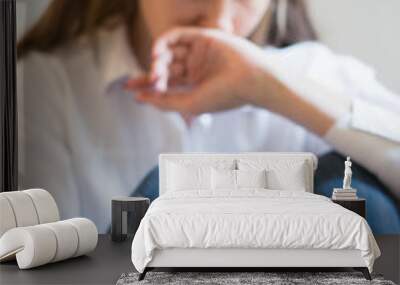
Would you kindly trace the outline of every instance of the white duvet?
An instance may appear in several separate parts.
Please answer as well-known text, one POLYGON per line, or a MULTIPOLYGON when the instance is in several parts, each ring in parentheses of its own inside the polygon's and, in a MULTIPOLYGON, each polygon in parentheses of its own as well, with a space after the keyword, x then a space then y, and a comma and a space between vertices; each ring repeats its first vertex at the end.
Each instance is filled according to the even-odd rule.
POLYGON ((183 191, 167 193, 155 200, 142 220, 133 241, 132 248, 132 261, 136 269, 141 273, 152 258, 155 249, 176 248, 278 248, 325 249, 359 249, 367 267, 372 272, 374 260, 381 254, 366 220, 354 213, 332 202, 328 198, 318 195, 304 192, 249 189, 240 191, 212 193, 193 191, 183 191))

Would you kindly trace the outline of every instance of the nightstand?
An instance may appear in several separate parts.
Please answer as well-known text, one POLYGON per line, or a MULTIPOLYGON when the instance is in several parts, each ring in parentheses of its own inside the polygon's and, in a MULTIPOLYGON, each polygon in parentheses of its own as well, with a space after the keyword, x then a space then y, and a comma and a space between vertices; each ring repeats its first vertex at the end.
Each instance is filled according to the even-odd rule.
POLYGON ((366 216, 366 200, 362 198, 357 198, 359 199, 351 200, 336 200, 332 199, 333 202, 342 206, 343 207, 356 213, 362 217, 365 218, 366 216))
POLYGON ((123 241, 130 237, 134 236, 138 228, 142 218, 143 218, 150 204, 150 200, 148 198, 140 197, 114 197, 112 200, 112 219, 111 236, 113 241, 123 241))

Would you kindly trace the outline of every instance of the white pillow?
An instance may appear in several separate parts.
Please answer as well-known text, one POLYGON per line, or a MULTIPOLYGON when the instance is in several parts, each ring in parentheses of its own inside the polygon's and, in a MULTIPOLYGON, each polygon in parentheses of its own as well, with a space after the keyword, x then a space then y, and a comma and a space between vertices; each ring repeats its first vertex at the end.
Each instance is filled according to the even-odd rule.
POLYGON ((210 189, 210 175, 211 167, 203 167, 185 166, 177 164, 171 163, 169 166, 169 174, 167 182, 168 182, 168 189, 172 191, 181 191, 197 189, 199 190, 206 189, 210 189))
POLYGON ((214 190, 237 190, 243 188, 266 188, 267 184, 267 178, 265 169, 261 170, 226 170, 212 169, 211 174, 211 180, 212 184, 211 188, 214 190))
POLYGON ((218 169, 212 168, 211 173, 211 184, 212 184, 211 188, 214 190, 222 189, 226 189, 231 190, 236 189, 236 170, 232 170, 226 169, 228 170, 222 169, 218 169))
POLYGON ((207 160, 184 160, 182 161, 168 161, 166 164, 166 185, 167 191, 174 191, 197 190, 211 190, 211 168, 220 169, 234 169, 236 161, 232 160, 217 160, 213 161, 207 160))
POLYGON ((274 170, 268 171, 268 188, 274 190, 279 190, 302 191, 306 192, 306 184, 307 186, 306 178, 304 173, 304 169, 305 165, 299 165, 295 168, 286 169, 285 174, 281 171, 274 170))
POLYGON ((306 191, 306 189, 311 189, 310 183, 314 183, 311 181, 309 181, 307 173, 309 173, 308 165, 302 160, 278 160, 274 161, 268 160, 259 160, 239 159, 238 162, 238 168, 241 170, 245 170, 266 169, 267 173, 267 188, 274 190, 306 191))
POLYGON ((260 170, 235 170, 236 174, 237 188, 267 188, 267 171, 264 169, 260 170))

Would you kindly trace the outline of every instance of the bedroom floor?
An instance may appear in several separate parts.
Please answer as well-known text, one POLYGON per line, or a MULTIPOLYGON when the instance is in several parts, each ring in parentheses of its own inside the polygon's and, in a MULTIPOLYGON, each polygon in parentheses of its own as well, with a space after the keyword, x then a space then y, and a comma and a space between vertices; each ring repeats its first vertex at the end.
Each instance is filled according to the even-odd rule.
POLYGON ((383 274, 385 278, 393 281, 397 284, 400 284, 400 235, 384 235, 380 236, 375 237, 380 248, 381 252, 381 257, 377 259, 373 270, 377 273, 383 274))
MULTIPOLYGON (((0 265, 1 284, 87 284, 114 284, 123 273, 133 272, 134 268, 130 260, 130 255, 131 241, 128 240, 124 242, 118 243, 111 242, 110 237, 105 235, 100 235, 97 249, 89 255, 51 264, 32 270, 18 270, 15 262, 9 262, 0 265)), ((394 281, 395 283, 400 284, 400 235, 389 235, 385 236, 377 236, 376 239, 382 252, 382 256, 376 261, 375 268, 375 272, 384 275, 385 279, 394 281)))

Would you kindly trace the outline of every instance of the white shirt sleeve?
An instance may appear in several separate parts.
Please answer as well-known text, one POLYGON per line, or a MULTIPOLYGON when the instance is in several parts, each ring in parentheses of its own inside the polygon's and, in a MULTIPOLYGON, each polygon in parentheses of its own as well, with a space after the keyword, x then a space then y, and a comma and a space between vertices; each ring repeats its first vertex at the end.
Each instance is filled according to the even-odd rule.
POLYGON ((351 105, 348 111, 348 115, 339 118, 335 126, 331 128, 325 136, 325 140, 333 146, 338 151, 346 156, 350 156, 356 161, 373 173, 400 199, 400 181, 399 177, 400 171, 400 95, 397 95, 388 90, 378 82, 373 72, 358 72, 356 71, 368 68, 355 60, 343 57, 343 69, 348 71, 348 79, 353 91, 351 105))
POLYGON ((376 176, 400 198, 400 140, 400 95, 395 94, 387 89, 378 82, 374 70, 352 57, 337 55, 324 46, 318 43, 304 43, 291 47, 280 56, 280 52, 273 54, 269 60, 271 68, 275 75, 300 96, 334 118, 338 122, 323 138, 336 150, 346 156, 350 156, 376 176))
POLYGON ((67 84, 68 82, 60 63, 49 55, 41 55, 37 53, 30 53, 18 63, 18 76, 19 140, 19 164, 20 188, 43 188, 47 190, 53 195, 60 210, 61 218, 65 219, 78 216, 80 212, 79 197, 74 178, 73 167, 71 163, 71 151, 67 146, 65 118, 67 107, 66 101, 68 89, 67 84))
POLYGON ((365 100, 355 99, 353 102, 352 107, 350 127, 352 128, 391 140, 395 142, 400 143, 400 109, 399 113, 389 110, 384 107, 374 104, 365 100))
POLYGON ((344 85, 351 93, 352 100, 351 109, 351 116, 350 127, 356 129, 388 139, 400 143, 400 95, 392 92, 383 86, 377 79, 374 70, 366 65, 351 57, 341 56, 336 56, 340 70, 343 74, 343 81, 348 81, 344 85))

